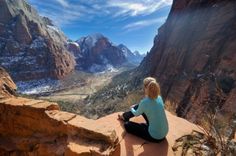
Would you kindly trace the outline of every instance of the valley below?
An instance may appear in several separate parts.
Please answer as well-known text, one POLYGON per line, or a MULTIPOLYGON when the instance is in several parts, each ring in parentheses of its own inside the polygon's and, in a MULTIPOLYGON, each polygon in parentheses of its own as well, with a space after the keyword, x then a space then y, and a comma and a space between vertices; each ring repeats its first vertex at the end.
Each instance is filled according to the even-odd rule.
MULTIPOLYGON (((37 95, 39 99, 42 99, 54 101, 61 101, 73 103, 83 99, 99 90, 101 88, 107 85, 111 80, 113 76, 121 72, 119 71, 115 72, 113 72, 103 73, 93 74, 83 73, 83 75, 81 79, 76 86, 76 83, 74 86, 72 85, 69 87, 65 87, 65 89, 57 90, 59 91, 54 91, 47 93, 48 95, 41 94, 37 95)), ((80 72, 76 72, 69 76, 72 77, 81 77, 80 72)), ((66 83, 67 80, 61 80, 65 83, 66 83)))
MULTIPOLYGON (((62 110, 82 115, 87 117, 96 119, 109 113, 104 113, 99 115, 93 111, 96 106, 104 112, 105 108, 102 104, 98 104, 100 99, 97 99, 95 106, 88 102, 93 95, 99 94, 99 96, 102 96, 101 99, 104 98, 105 97, 98 92, 101 91, 105 88, 110 88, 108 87, 112 82, 114 77, 123 73, 124 72, 128 72, 134 68, 134 66, 124 66, 120 68, 110 71, 106 71, 98 73, 89 73, 81 71, 75 71, 63 79, 59 80, 58 79, 56 83, 46 84, 43 85, 50 85, 49 90, 43 90, 45 91, 39 89, 37 93, 38 85, 36 88, 32 88, 27 91, 21 90, 20 96, 24 96, 41 100, 47 100, 53 102, 57 102, 60 106, 62 110)), ((111 101, 106 103, 109 107, 112 103, 111 101)))

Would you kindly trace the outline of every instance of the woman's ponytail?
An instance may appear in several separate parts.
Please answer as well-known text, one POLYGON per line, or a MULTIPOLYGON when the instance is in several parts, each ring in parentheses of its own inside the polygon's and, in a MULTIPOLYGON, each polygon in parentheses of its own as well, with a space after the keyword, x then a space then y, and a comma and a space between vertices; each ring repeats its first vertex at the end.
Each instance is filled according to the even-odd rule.
POLYGON ((152 99, 156 99, 160 94, 160 88, 159 84, 155 81, 152 81, 148 84, 147 89, 147 93, 148 97, 152 99))

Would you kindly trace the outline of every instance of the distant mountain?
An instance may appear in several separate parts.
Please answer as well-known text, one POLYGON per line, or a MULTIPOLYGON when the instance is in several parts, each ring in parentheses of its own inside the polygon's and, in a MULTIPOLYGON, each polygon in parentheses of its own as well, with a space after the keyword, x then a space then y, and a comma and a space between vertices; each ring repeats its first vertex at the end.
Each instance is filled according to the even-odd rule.
POLYGON ((136 65, 139 65, 140 61, 141 62, 145 55, 141 55, 138 51, 130 52, 132 51, 125 46, 126 45, 121 44, 117 46, 119 47, 118 48, 123 52, 125 56, 128 61, 128 62, 132 63, 136 65))
POLYGON ((92 34, 85 37, 83 37, 78 40, 74 42, 70 40, 67 45, 68 50, 74 54, 76 62, 76 69, 89 71, 90 72, 98 72, 106 70, 111 70, 115 67, 119 67, 123 65, 125 63, 131 63, 137 65, 140 63, 143 58, 143 56, 139 54, 139 52, 132 53, 125 45, 121 44, 117 46, 111 42, 108 38, 99 33, 95 33, 97 34, 92 34))
POLYGON ((24 80, 34 80, 46 78, 61 78, 70 73, 74 68, 74 64, 75 64, 73 56, 68 52, 65 46, 67 39, 61 31, 53 25, 51 20, 45 17, 39 16, 36 10, 29 5, 25 0, 0 0, 0 66, 2 66, 8 71, 15 81, 24 80))

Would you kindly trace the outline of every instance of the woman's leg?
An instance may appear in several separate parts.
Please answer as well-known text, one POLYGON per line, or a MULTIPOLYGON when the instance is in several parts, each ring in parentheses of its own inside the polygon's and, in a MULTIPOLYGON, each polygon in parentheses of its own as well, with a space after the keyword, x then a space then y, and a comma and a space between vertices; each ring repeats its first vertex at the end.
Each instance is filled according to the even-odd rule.
POLYGON ((130 118, 134 117, 133 113, 130 111, 126 112, 125 112, 121 115, 123 116, 125 123, 127 120, 128 122, 130 118))
POLYGON ((144 124, 141 124, 130 121, 126 122, 125 122, 124 126, 127 132, 139 137, 140 137, 148 141, 154 142, 158 142, 156 143, 163 141, 164 139, 159 140, 152 138, 148 131, 148 125, 144 124))

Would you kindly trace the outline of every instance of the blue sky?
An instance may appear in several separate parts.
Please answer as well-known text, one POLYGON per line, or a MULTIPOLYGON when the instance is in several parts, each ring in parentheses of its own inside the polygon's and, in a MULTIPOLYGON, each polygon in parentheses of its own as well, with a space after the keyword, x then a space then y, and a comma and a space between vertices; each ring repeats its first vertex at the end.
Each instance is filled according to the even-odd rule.
POLYGON ((67 37, 73 40, 76 40, 83 36, 95 33, 101 33, 105 36, 109 38, 114 44, 118 44, 122 43, 124 44, 133 51, 136 50, 140 51, 141 53, 145 53, 150 50, 152 46, 154 37, 157 33, 157 29, 164 23, 168 15, 171 6, 172 0, 28 0, 29 3, 35 7, 38 11, 40 15, 48 17, 53 20, 56 25, 65 33, 67 37))

